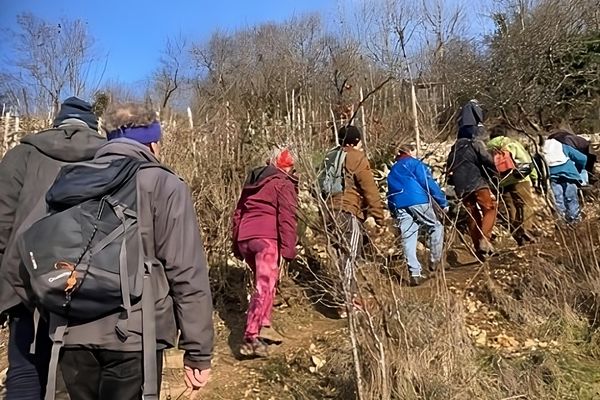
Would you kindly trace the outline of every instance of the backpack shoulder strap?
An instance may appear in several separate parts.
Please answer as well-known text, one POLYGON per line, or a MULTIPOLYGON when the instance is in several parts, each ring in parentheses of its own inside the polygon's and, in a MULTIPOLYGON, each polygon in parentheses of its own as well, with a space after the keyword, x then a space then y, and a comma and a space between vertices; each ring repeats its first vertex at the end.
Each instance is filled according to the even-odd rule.
POLYGON ((48 378, 46 387, 45 400, 55 400, 56 384, 56 378, 60 353, 64 343, 64 337, 67 327, 67 321, 57 316, 51 314, 49 317, 49 332, 54 332, 52 343, 51 354, 48 372, 48 378))
POLYGON ((142 306, 142 332, 143 354, 143 369, 144 373, 143 394, 143 400, 157 400, 159 391, 158 384, 156 341, 155 301, 152 286, 151 277, 149 273, 151 266, 146 262, 145 264, 147 272, 145 273, 143 283, 142 306))

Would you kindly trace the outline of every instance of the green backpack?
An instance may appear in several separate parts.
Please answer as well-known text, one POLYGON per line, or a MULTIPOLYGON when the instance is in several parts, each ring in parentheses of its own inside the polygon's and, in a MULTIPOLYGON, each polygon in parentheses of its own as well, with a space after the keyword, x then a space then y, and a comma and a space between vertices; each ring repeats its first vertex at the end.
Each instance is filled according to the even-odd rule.
POLYGON ((339 146, 327 152, 323 162, 323 166, 318 175, 318 182, 321 193, 324 199, 344 191, 345 183, 344 165, 346 156, 346 152, 339 146))

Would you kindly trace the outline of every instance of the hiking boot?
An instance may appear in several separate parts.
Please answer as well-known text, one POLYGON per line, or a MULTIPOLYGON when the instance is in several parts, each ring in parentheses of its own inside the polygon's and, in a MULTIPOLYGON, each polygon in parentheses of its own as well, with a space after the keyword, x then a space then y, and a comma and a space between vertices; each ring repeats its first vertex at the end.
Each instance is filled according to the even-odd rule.
POLYGON ((528 244, 532 244, 536 242, 536 238, 534 236, 527 233, 524 233, 516 239, 516 241, 519 246, 523 246, 528 244))
POLYGON ((429 271, 433 273, 438 271, 441 270, 441 266, 442 262, 440 261, 430 261, 429 265, 428 267, 429 271))
POLYGON ((490 241, 484 238, 480 240, 479 247, 479 251, 484 255, 492 255, 494 252, 494 248, 490 241))
POLYGON ((268 345, 263 341, 259 338, 257 338, 252 340, 248 340, 243 343, 240 348, 240 354, 244 356, 251 357, 264 357, 262 358, 268 357, 268 345))
POLYGON ((418 286, 424 282, 427 278, 428 277, 422 274, 421 275, 415 276, 411 276, 409 279, 409 286, 414 287, 418 286))
POLYGON ((270 326, 263 326, 260 331, 259 338, 260 339, 267 344, 271 344, 280 345, 284 340, 283 336, 276 330, 270 326))

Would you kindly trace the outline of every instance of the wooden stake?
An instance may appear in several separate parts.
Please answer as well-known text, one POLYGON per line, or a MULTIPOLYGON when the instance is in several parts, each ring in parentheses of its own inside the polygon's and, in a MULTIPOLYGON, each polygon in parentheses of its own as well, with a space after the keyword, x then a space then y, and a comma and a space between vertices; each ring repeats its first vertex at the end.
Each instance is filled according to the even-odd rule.
POLYGON ((411 79, 410 86, 411 84, 411 96, 412 110, 414 122, 415 137, 416 143, 416 154, 418 155, 420 151, 421 144, 420 135, 417 104, 416 93, 414 83, 411 79))
POLYGON ((363 90, 361 86, 360 91, 361 115, 361 119, 363 134, 363 145, 365 149, 365 153, 368 153, 367 140, 367 129, 365 117, 364 104, 363 90))

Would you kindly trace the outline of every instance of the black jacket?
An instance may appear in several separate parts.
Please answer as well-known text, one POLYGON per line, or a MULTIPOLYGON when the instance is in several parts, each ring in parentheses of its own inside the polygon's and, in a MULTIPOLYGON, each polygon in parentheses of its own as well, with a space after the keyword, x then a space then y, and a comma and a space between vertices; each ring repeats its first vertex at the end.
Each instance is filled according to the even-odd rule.
POLYGON ((99 148, 106 140, 95 131, 86 126, 69 124, 24 137, 20 144, 6 153, 0 163, 0 312, 4 312, 21 302, 6 279, 6 270, 19 268, 18 253, 13 249, 16 230, 52 184, 61 166, 68 163, 92 159, 99 148))
POLYGON ((497 174, 496 168, 492 157, 481 140, 461 138, 456 141, 449 154, 446 167, 449 183, 455 187, 456 194, 461 198, 466 196, 475 191, 480 189, 489 187, 489 179, 497 174))

